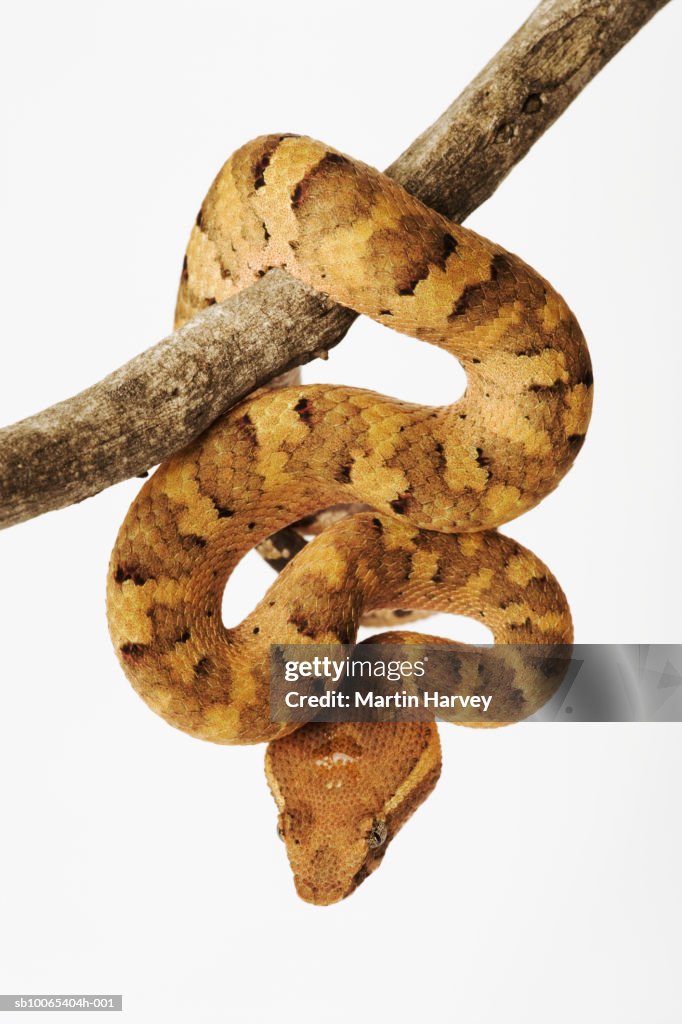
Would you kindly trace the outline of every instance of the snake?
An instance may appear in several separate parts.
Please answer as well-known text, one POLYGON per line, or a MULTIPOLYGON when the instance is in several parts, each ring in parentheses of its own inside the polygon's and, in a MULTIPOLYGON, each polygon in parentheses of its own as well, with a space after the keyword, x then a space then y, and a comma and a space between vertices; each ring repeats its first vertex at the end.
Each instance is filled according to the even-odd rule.
MULTIPOLYGON (((162 463, 140 489, 118 533, 107 576, 107 615, 112 644, 125 674, 147 705, 170 724, 197 738, 222 744, 267 743, 266 772, 299 896, 323 906, 346 897, 380 862, 393 836, 437 783, 441 760, 437 727, 430 722, 286 723, 269 720, 269 652, 271 643, 353 644, 361 617, 375 609, 402 608, 467 615, 488 627, 496 644, 564 644, 572 642, 571 609, 555 577, 535 555, 496 529, 538 504, 562 480, 583 444, 590 416, 594 380, 587 345, 573 312, 551 285, 516 255, 431 210, 379 171, 303 135, 261 136, 234 152, 215 178, 192 228, 182 268, 175 318, 177 328, 212 304, 224 302, 277 267, 330 299, 412 338, 437 346, 457 359, 468 377, 465 393, 447 406, 434 407, 402 401, 361 388, 312 384, 257 391, 223 414, 197 439, 162 463), (221 619, 222 594, 231 573, 244 554, 284 527, 329 506, 359 504, 371 509, 333 523, 296 555, 241 624, 227 629, 221 619)), ((532 714, 540 698, 518 686, 515 719, 532 714)), ((391 634, 395 642, 425 641, 423 635, 391 634)))

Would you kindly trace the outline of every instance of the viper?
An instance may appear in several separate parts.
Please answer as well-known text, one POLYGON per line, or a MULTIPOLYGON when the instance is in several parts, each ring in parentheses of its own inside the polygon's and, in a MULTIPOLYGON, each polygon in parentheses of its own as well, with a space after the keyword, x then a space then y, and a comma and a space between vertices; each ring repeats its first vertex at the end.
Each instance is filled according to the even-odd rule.
MULTIPOLYGON (((222 744, 268 742, 265 767, 300 896, 323 905, 347 896, 379 862, 394 834, 435 785, 441 767, 438 734, 434 723, 349 723, 296 725, 269 720, 269 648, 272 643, 353 643, 361 616, 375 609, 404 608, 465 614, 489 627, 497 644, 565 644, 573 639, 570 611, 558 582, 537 557, 495 529, 536 505, 565 476, 583 442, 591 411, 592 373, 586 344, 576 318, 553 287, 515 255, 427 208, 387 177, 319 142, 288 134, 260 137, 237 151, 219 172, 196 218, 184 260, 175 318, 177 327, 214 302, 224 302, 275 266, 358 313, 453 354, 468 374, 465 395, 446 407, 432 408, 345 386, 310 385, 259 391, 220 417, 203 435, 159 467, 131 505, 114 546, 107 581, 108 620, 113 645, 126 675, 145 702, 168 722, 194 736, 222 744), (252 612, 234 629, 223 626, 220 607, 226 581, 244 554, 281 528, 328 506, 356 503, 373 508, 328 527, 287 565, 252 612)), ((543 697, 521 689, 510 721, 532 714, 543 697)), ((424 642, 424 637, 402 632, 393 641, 424 642)))

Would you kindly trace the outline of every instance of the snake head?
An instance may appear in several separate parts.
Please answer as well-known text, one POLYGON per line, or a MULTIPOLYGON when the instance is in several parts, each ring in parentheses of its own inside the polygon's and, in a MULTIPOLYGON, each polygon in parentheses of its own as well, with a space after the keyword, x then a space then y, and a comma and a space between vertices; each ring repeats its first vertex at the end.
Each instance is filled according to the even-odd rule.
POLYGON ((345 898, 379 865, 394 834, 432 790, 440 774, 440 747, 436 726, 431 723, 333 723, 307 725, 281 739, 270 743, 266 755, 266 775, 279 810, 278 831, 285 843, 298 895, 307 902, 325 906, 345 898))

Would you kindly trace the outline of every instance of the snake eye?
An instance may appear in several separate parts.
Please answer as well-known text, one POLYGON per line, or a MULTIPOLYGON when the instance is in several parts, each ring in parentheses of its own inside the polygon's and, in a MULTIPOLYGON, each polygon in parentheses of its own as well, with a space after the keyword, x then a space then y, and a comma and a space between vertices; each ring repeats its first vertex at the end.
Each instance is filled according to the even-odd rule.
POLYGON ((370 849, 375 849, 381 846, 386 840, 388 833, 388 829, 385 821, 377 819, 373 823, 368 836, 368 844, 370 849))

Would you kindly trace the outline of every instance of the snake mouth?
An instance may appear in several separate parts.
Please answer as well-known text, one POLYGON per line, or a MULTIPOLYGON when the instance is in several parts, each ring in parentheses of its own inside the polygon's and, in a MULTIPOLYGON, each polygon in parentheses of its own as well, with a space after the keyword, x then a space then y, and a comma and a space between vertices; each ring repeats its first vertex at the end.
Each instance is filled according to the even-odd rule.
POLYGON ((312 878, 295 874, 294 879, 296 890, 300 898, 311 905, 326 906, 341 902, 353 893, 362 882, 378 867, 382 860, 388 843, 388 838, 378 850, 368 850, 367 856, 358 870, 351 877, 338 875, 332 880, 328 878, 322 882, 317 882, 312 878))
POLYGON ((352 878, 351 885, 345 895, 350 896, 354 890, 378 867, 383 859, 391 837, 388 836, 380 849, 374 850, 370 850, 366 859, 361 867, 352 878))
POLYGON ((344 899, 357 887, 354 883, 350 889, 345 889, 342 885, 322 888, 307 880, 295 877, 295 885, 298 896, 304 901, 309 904, 319 906, 328 906, 340 902, 344 899))

